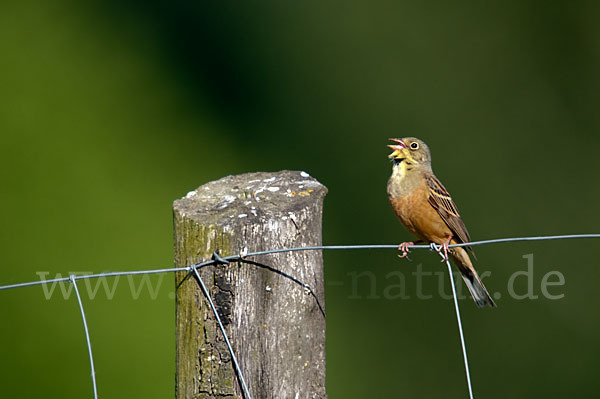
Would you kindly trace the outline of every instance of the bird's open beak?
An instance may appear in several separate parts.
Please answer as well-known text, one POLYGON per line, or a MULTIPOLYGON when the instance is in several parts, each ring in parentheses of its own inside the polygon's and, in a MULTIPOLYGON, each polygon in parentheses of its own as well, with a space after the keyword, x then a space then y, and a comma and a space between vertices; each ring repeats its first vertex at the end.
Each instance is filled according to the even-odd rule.
POLYGON ((395 158, 398 156, 397 155, 401 154, 406 147, 406 145, 399 139, 393 138, 389 139, 393 141, 398 144, 396 145, 388 145, 388 147, 395 151, 389 155, 387 156, 390 158, 395 158))

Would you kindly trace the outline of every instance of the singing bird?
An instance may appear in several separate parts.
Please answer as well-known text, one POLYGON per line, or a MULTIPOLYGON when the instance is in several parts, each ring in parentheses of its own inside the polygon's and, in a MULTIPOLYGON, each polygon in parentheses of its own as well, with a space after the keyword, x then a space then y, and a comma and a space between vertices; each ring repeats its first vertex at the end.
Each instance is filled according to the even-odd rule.
POLYGON ((440 245, 445 255, 450 257, 459 270, 477 306, 482 307, 486 305, 492 307, 496 306, 474 268, 466 249, 474 255, 472 247, 458 247, 448 248, 448 245, 471 242, 469 234, 455 204, 448 192, 432 171, 430 150, 424 142, 416 138, 408 137, 400 139, 392 139, 396 144, 387 146, 394 151, 388 156, 393 162, 392 174, 388 181, 387 192, 392 207, 396 215, 407 230, 416 237, 418 241, 401 243, 398 248, 402 253, 401 257, 406 257, 409 251, 408 246, 420 242, 428 242, 440 245))

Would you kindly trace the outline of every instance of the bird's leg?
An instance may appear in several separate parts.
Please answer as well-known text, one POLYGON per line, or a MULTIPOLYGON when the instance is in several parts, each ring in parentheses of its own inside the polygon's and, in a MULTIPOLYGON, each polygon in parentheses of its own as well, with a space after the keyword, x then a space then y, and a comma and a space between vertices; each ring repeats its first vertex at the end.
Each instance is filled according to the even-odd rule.
POLYGON ((408 253, 410 253, 410 249, 407 247, 423 242, 420 240, 413 242, 403 242, 399 244, 398 249, 400 251, 402 251, 402 254, 397 257, 404 258, 405 258, 410 261, 410 258, 408 257, 408 253))

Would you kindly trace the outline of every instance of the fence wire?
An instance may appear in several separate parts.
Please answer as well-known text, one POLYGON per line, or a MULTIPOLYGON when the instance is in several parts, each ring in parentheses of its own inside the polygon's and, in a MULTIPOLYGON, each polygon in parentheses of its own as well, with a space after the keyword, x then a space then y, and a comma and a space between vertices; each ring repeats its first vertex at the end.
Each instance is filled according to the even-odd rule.
POLYGON ((466 347, 459 306, 455 283, 449 258, 442 250, 442 246, 439 246, 433 243, 429 246, 438 252, 447 266, 450 279, 451 287, 453 294, 453 299, 456 315, 463 358, 468 390, 470 399, 474 399, 471 380, 466 347))
POLYGON ((97 386, 95 373, 95 369, 92 350, 90 337, 84 309, 80 294, 78 288, 75 275, 70 275, 69 279, 73 285, 76 295, 77 300, 80 310, 82 318, 88 351, 90 362, 91 374, 93 390, 94 399, 98 399, 97 386))
MULTIPOLYGON (((211 265, 220 264, 228 264, 232 262, 244 262, 246 258, 277 253, 322 250, 351 250, 374 249, 398 249, 398 244, 366 244, 364 245, 326 245, 276 249, 246 253, 221 257, 215 252, 212 259, 185 267, 180 267, 133 271, 99 273, 66 277, 44 280, 39 280, 0 286, 0 291, 61 282, 69 282, 73 285, 82 318, 89 356, 94 399, 98 398, 95 369, 90 338, 83 305, 76 282, 78 280, 108 277, 143 275, 180 272, 185 271, 195 276, 200 287, 207 300, 224 338, 231 356, 233 365, 245 398, 252 399, 248 387, 226 332, 210 295, 198 273, 198 269, 211 265)), ((438 251, 447 265, 450 278, 460 338, 470 399, 473 399, 473 394, 464 336, 453 275, 449 260, 439 251, 439 247, 434 244, 409 245, 408 249, 426 249, 438 251)), ((501 238, 449 245, 448 248, 517 242, 593 238, 600 238, 600 234, 581 234, 501 238)))

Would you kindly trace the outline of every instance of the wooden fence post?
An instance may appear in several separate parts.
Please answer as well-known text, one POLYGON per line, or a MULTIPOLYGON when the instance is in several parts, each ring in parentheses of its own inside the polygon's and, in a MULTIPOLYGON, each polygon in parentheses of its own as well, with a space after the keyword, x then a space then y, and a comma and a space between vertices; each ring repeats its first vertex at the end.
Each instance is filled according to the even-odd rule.
MULTIPOLYGON (((259 256, 248 259, 269 267, 235 263, 205 267, 198 271, 208 288, 227 331, 253 399, 325 399, 325 329, 323 263, 321 251, 300 251, 259 256)), ((304 172, 282 171, 274 173, 252 173, 227 177, 205 184, 174 203, 175 263, 179 268, 210 259, 216 249, 223 256, 239 254, 245 247, 250 252, 282 248, 322 245, 322 205, 327 188, 304 172)), ((244 398, 225 343, 214 317, 194 278, 185 279, 186 272, 176 273, 176 399, 244 398)))

